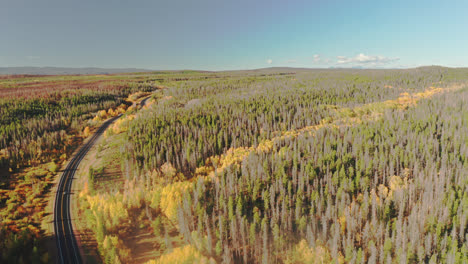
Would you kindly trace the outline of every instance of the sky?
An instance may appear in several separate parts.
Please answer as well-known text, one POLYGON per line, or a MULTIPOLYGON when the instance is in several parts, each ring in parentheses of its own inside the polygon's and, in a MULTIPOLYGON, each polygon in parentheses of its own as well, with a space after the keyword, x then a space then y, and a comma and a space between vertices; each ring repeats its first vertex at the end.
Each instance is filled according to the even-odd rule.
POLYGON ((0 0, 0 67, 35 66, 78 67, 137 68, 160 70, 190 69, 205 70, 226 70, 274 67, 297 67, 318 68, 341 67, 386 68, 405 68, 429 65, 460 67, 468 66, 468 1, 400 0, 385 1, 351 0, 268 1, 242 0, 228 1, 220 0, 50 0, 0 0))

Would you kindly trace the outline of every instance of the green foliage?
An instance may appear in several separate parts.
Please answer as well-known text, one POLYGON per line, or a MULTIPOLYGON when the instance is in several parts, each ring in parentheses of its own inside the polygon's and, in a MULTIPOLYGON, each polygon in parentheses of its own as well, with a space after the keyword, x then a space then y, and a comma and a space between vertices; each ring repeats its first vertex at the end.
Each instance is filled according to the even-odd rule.
POLYGON ((211 235, 206 226, 214 228, 217 239, 212 242, 217 260, 251 262, 271 261, 284 262, 290 247, 304 240, 310 245, 326 245, 318 251, 336 261, 374 262, 428 262, 434 253, 448 251, 446 237, 455 236, 458 240, 451 253, 436 255, 436 262, 463 258, 462 246, 465 242, 466 216, 460 208, 466 175, 465 149, 461 146, 467 142, 464 120, 468 94, 445 95, 419 101, 416 107, 402 107, 385 101, 399 97, 402 92, 417 93, 437 82, 450 70, 435 68, 412 70, 350 73, 338 72, 305 72, 292 75, 260 76, 253 82, 249 76, 224 78, 214 81, 188 81, 165 91, 165 95, 149 115, 142 116, 131 124, 126 136, 129 143, 123 161, 136 161, 135 167, 153 170, 168 162, 190 179, 198 167, 212 164, 216 172, 206 180, 194 179, 195 184, 187 199, 191 201, 180 208, 179 224, 184 226, 184 236, 196 230, 199 237, 211 235), (243 147, 252 149, 245 157, 222 168, 209 158, 243 147), (428 216, 437 216, 438 223, 426 225, 414 219, 432 219, 428 216), (308 133, 292 132, 311 126, 318 126, 308 133), (423 239, 430 235, 431 245, 423 239), (256 148, 262 144, 268 148, 256 148))
MULTIPOLYGON (((122 169, 126 172, 126 186, 137 183, 139 190, 119 198, 90 196, 88 216, 96 226, 95 234, 104 259, 108 264, 128 257, 116 233, 129 217, 127 209, 138 210, 147 208, 146 217, 155 219, 140 224, 142 228, 151 227, 156 236, 167 236, 166 222, 177 223, 179 231, 191 245, 173 250, 187 257, 187 261, 206 260, 204 254, 220 262, 249 263, 298 263, 320 259, 325 262, 385 263, 390 262, 462 262, 467 260, 466 237, 468 213, 468 149, 468 90, 464 89, 399 106, 396 99, 412 101, 412 96, 431 86, 448 86, 454 81, 466 81, 466 70, 430 67, 407 70, 299 70, 295 72, 256 71, 252 72, 210 73, 192 72, 121 76, 108 85, 52 88, 38 96, 29 96, 23 88, 13 96, 0 96, 0 167, 16 170, 34 163, 54 160, 64 153, 71 153, 70 136, 81 132, 89 118, 99 110, 116 107, 133 91, 149 91, 161 84, 170 87, 152 96, 156 101, 143 115, 134 110, 135 118, 127 123, 125 142, 120 148, 122 169), (242 153, 225 163, 227 153, 242 153)), ((44 175, 40 171, 25 175, 26 182, 39 186, 40 180, 58 169, 51 163, 44 175)), ((89 169, 89 186, 101 175, 98 170, 89 169)), ((20 196, 13 195, 0 201, 20 201, 20 196)), ((16 81, 9 80, 2 85, 18 88, 16 81)), ((171 261, 177 256, 169 253, 162 258, 171 261)), ((18 247, 7 247, 6 257, 18 247)), ((14 207, 5 202, 6 209, 13 211, 14 207)), ((68 81, 80 81, 78 77, 69 77, 68 81)), ((139 221, 146 215, 140 213, 139 221)), ((6 262, 18 262, 17 258, 6 262)))

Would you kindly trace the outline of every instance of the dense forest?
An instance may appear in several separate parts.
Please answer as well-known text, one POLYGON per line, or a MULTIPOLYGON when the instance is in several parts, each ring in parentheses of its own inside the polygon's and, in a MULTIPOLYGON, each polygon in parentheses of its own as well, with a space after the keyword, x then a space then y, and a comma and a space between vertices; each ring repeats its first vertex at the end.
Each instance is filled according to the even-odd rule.
POLYGON ((290 75, 263 76, 228 78, 221 80, 199 81, 187 82, 167 90, 165 95, 171 98, 153 107, 152 113, 144 116, 130 125, 127 142, 133 154, 132 158, 147 170, 155 168, 168 161, 179 170, 188 175, 205 162, 208 157, 221 154, 230 148, 256 145, 262 140, 272 138, 277 131, 286 131, 317 124, 326 118, 330 118, 334 107, 347 107, 395 98, 404 91, 417 91, 441 80, 441 73, 421 70, 413 74, 399 71, 391 72, 370 72, 363 75, 346 72, 315 72, 290 75), (397 87, 392 89, 387 87, 397 87))
POLYGON ((370 124, 366 122, 357 126, 343 126, 333 129, 322 128, 311 134, 300 135, 296 138, 275 142, 270 152, 257 151, 252 152, 236 165, 229 166, 213 179, 198 178, 191 194, 186 194, 178 212, 178 222, 185 237, 206 237, 206 242, 198 245, 200 250, 227 262, 281 262, 291 249, 304 238, 313 251, 323 248, 322 257, 329 261, 335 260, 347 262, 407 262, 462 263, 467 261, 466 229, 467 225, 466 166, 466 116, 467 90, 460 93, 427 101, 422 101, 418 107, 405 113, 389 110, 385 112, 385 118, 370 124))
MULTIPOLYGON (((107 263, 137 263, 140 259, 134 249, 134 234, 144 234, 151 237, 152 263, 316 263, 464 263, 468 261, 468 173, 468 70, 437 67, 422 67, 408 70, 370 70, 338 69, 330 70, 274 69, 226 72, 158 72, 107 77, 91 76, 62 81, 48 89, 35 83, 34 78, 59 78, 55 77, 25 77, 0 80, 0 113, 0 157, 3 166, 33 189, 40 182, 54 177, 61 155, 76 148, 70 142, 72 135, 86 136, 91 128, 107 117, 122 113, 122 117, 107 130, 95 151, 102 164, 82 169, 79 211, 85 218, 101 261, 107 263), (154 91, 146 106, 136 111, 132 111, 132 93, 154 91), (42 169, 32 177, 29 168, 38 166, 42 169)), ((10 219, 1 226, 0 237, 10 237, 0 244, 5 260, 13 260, 23 242, 28 241, 33 254, 38 243, 23 235, 20 243, 11 219, 23 218, 4 194, 1 201, 2 219, 10 219)), ((16 197, 18 206, 24 201, 16 197)))
POLYGON ((122 228, 130 228, 126 219, 137 211, 139 224, 148 226, 156 236, 165 237, 165 242, 153 246, 162 255, 150 263, 166 263, 176 259, 230 263, 307 263, 315 261, 349 263, 399 263, 403 262, 462 263, 468 261, 468 243, 466 239, 468 201, 466 195, 466 132, 468 91, 464 86, 468 77, 468 70, 433 67, 405 70, 315 70, 291 72, 238 72, 205 79, 187 79, 173 84, 156 96, 150 108, 124 120, 115 131, 125 136, 120 147, 121 167, 124 183, 109 194, 95 189, 82 195, 87 197, 90 221, 97 224, 96 234, 100 250, 105 262, 130 261, 131 253, 122 228), (182 235, 185 245, 170 239, 182 235), (115 207, 122 208, 118 213, 109 210, 115 207))

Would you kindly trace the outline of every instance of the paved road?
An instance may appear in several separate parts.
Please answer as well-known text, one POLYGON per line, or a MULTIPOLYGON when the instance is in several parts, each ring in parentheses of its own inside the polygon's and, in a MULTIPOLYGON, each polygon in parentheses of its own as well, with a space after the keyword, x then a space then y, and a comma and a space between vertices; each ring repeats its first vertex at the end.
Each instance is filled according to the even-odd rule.
POLYGON ((147 100, 151 98, 151 96, 148 96, 148 97, 141 101, 140 103, 141 107, 145 106, 147 101, 147 100))
POLYGON ((58 252, 58 263, 74 263, 78 264, 82 263, 82 257, 79 250, 76 239, 73 232, 72 221, 70 214, 70 200, 72 181, 75 173, 81 161, 88 151, 93 145, 101 134, 106 130, 108 126, 121 116, 121 114, 103 123, 89 141, 81 147, 76 155, 70 161, 61 176, 57 189, 54 210, 54 226, 56 241, 58 252))

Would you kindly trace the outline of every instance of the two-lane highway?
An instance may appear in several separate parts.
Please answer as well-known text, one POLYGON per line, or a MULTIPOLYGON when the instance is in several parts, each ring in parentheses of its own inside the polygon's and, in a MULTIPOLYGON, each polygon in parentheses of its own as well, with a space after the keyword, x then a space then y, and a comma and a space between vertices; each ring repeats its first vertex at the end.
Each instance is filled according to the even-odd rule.
POLYGON ((102 124, 94 135, 80 148, 78 152, 70 161, 63 172, 58 185, 57 190, 54 208, 54 226, 56 241, 58 252, 58 263, 82 263, 82 258, 73 232, 72 221, 70 211, 70 199, 73 177, 80 163, 83 158, 99 137, 107 128, 112 123, 122 115, 114 117, 102 124))
MULTIPOLYGON (((73 177, 81 161, 100 136, 113 122, 122 116, 121 114, 104 122, 88 141, 88 142, 81 147, 78 152, 70 161, 63 172, 58 185, 54 207, 54 225, 55 235, 58 253, 58 263, 70 263, 79 264, 83 262, 77 242, 73 232, 72 220, 70 216, 70 199, 73 177)), ((141 108, 145 105, 150 96, 149 96, 140 102, 141 108)))

